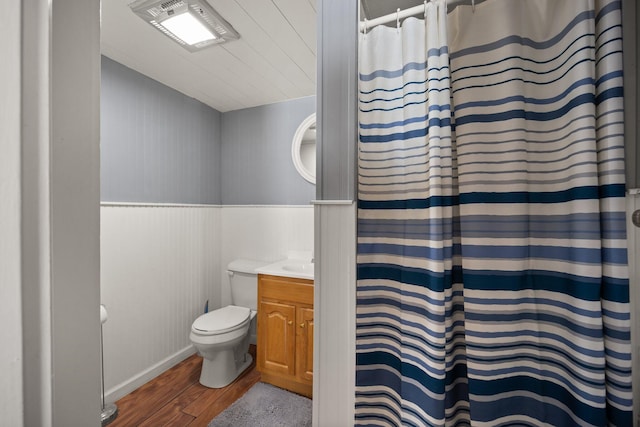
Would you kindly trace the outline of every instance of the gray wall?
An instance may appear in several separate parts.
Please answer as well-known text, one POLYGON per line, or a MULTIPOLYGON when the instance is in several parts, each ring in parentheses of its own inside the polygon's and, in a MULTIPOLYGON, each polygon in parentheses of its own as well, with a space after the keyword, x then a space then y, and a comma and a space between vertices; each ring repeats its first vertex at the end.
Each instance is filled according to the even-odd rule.
POLYGON ((224 113, 222 117, 222 204, 258 204, 291 205, 308 204, 315 197, 315 186, 302 178, 296 171, 291 158, 291 146, 293 137, 298 126, 307 117, 316 111, 316 97, 312 96, 288 101, 224 113))
POLYGON ((304 180, 295 170, 291 157, 291 143, 298 125, 308 116, 316 111, 316 100, 314 96, 273 104, 228 112, 223 114, 158 82, 103 56, 102 60, 101 119, 101 201, 108 202, 230 204, 265 204, 282 205, 308 204, 315 196, 315 186, 304 180))
POLYGON ((160 83, 103 56, 102 61, 101 118, 101 201, 117 202, 220 204, 220 131, 221 113, 160 83))

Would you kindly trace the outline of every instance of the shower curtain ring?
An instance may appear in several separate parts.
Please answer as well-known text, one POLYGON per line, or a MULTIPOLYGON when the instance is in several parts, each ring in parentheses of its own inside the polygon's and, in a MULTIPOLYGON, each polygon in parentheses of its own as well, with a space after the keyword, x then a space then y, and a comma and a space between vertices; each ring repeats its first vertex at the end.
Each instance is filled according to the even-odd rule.
POLYGON ((397 26, 397 32, 399 33, 400 24, 400 20, 399 15, 401 9, 399 8, 397 8, 396 16, 397 26))
POLYGON ((424 18, 426 18, 427 14, 427 0, 424 0, 424 18))

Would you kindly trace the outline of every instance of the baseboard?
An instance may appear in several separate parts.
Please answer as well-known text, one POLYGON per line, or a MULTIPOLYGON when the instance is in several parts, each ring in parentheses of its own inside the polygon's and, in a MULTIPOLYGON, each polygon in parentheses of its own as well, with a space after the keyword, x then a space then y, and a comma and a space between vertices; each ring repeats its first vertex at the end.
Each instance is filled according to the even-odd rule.
POLYGON ((125 381, 110 389, 105 392, 105 402, 114 402, 135 390, 175 365, 184 360, 196 352, 195 348, 191 345, 183 349, 166 358, 154 365, 125 381))

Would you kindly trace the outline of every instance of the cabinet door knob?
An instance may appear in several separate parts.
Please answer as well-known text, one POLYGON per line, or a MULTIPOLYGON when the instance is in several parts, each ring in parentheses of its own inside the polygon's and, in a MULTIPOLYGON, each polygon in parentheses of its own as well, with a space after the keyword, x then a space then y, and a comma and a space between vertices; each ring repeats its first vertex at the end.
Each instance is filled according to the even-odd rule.
POLYGON ((303 328, 305 327, 305 324, 304 323, 300 323, 300 327, 303 328))
POLYGON ((288 325, 292 325, 293 323, 293 322, 291 319, 289 322, 288 320, 288 325))

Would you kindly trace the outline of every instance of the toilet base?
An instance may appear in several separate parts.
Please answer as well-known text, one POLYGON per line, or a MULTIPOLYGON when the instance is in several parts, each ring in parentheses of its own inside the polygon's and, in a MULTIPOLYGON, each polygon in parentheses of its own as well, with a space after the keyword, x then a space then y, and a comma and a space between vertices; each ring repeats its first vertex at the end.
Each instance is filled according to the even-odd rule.
POLYGON ((244 358, 236 362, 233 349, 225 351, 219 352, 214 359, 208 359, 204 358, 199 382, 204 386, 210 388, 221 388, 230 384, 253 363, 253 358, 249 353, 245 353, 244 358))

